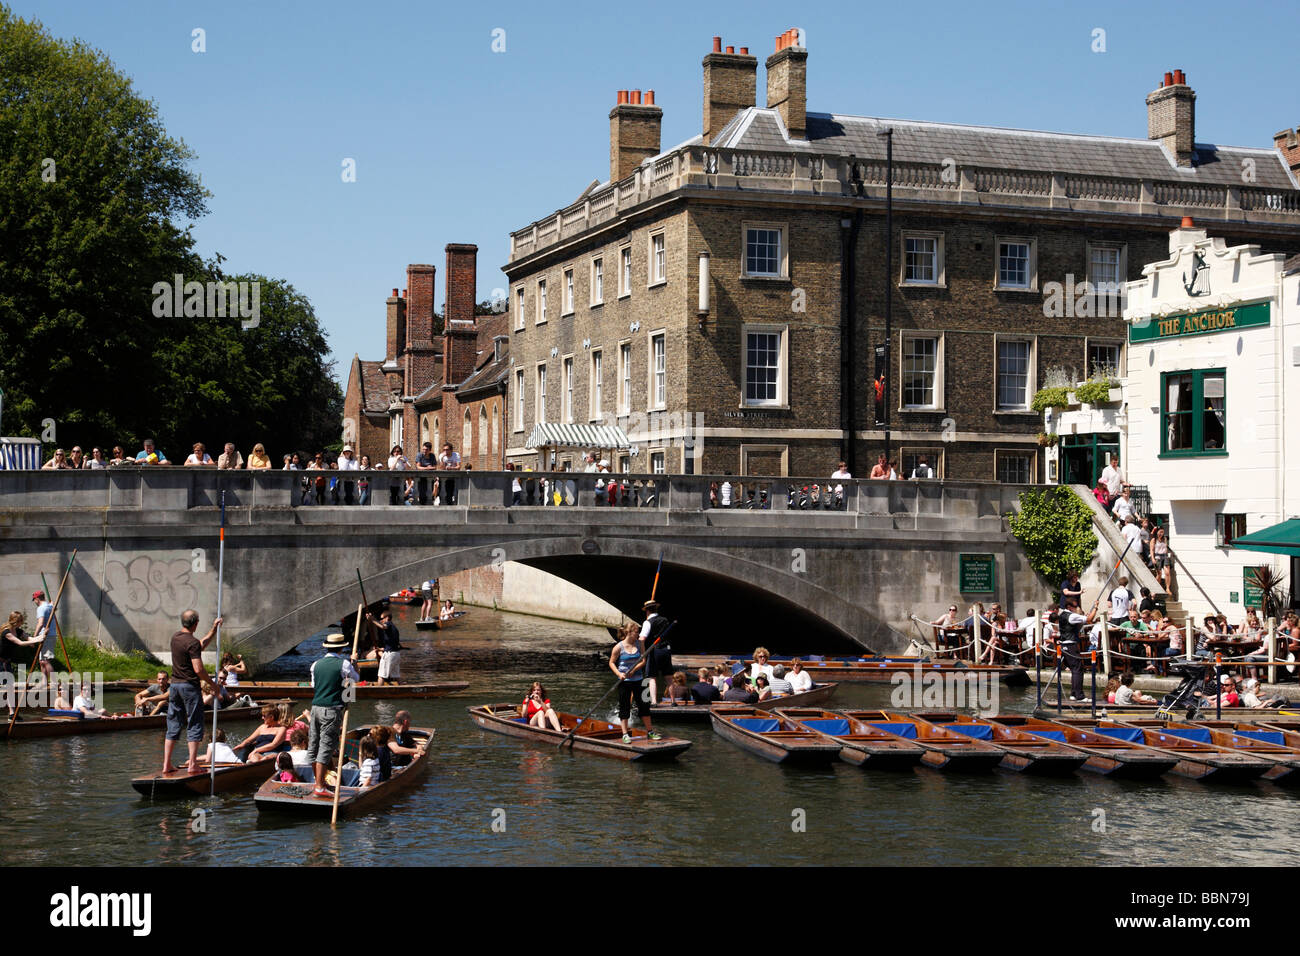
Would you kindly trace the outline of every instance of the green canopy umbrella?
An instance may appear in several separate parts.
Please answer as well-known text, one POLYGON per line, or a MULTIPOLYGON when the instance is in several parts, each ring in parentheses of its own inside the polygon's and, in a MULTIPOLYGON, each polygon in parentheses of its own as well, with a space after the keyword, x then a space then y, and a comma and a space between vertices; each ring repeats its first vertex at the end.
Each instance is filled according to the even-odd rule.
POLYGON ((1293 518, 1256 532, 1232 539, 1231 545, 1238 549, 1300 557, 1300 519, 1293 518))

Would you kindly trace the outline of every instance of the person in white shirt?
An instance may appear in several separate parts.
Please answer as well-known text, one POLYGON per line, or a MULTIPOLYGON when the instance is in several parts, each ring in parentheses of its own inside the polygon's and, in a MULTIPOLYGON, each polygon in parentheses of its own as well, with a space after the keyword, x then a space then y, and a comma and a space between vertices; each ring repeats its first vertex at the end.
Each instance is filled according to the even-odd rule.
POLYGON ((783 665, 778 664, 773 667, 773 671, 769 686, 774 695, 788 695, 793 693, 793 684, 788 678, 787 673, 783 665))
MULTIPOLYGON (((444 470, 459 470, 461 466, 461 457, 459 453, 455 452, 451 443, 445 442, 438 460, 439 467, 444 470)), ((456 480, 448 478, 443 481, 442 493, 441 497, 447 499, 441 503, 448 505, 457 505, 456 480)))
POLYGON ((237 764, 243 762, 234 751, 226 742, 227 738, 225 730, 218 727, 215 737, 215 743, 209 743, 205 757, 204 762, 211 764, 215 758, 216 764, 237 764))
POLYGON ((753 662, 751 666, 749 675, 751 679, 763 674, 770 682, 773 674, 773 667, 769 662, 770 654, 765 647, 757 647, 753 654, 753 662))
POLYGON ((728 473, 728 477, 722 484, 719 493, 720 499, 720 503, 723 508, 729 508, 732 506, 733 492, 733 486, 729 479, 731 473, 728 473))
POLYGON ((785 678, 791 685, 794 693, 803 693, 813 688, 814 682, 810 674, 804 669, 802 659, 795 656, 791 661, 791 669, 786 673, 785 678))
POLYGON ((1116 519, 1122 523, 1134 515, 1135 511, 1131 497, 1131 492, 1126 488, 1121 495, 1112 501, 1111 508, 1112 512, 1116 519))
MULTIPOLYGON (((839 482, 846 480, 851 480, 852 476, 848 469, 845 461, 840 461, 838 469, 831 475, 832 480, 839 482)), ((836 509, 842 509, 844 500, 844 490, 842 484, 836 484, 834 488, 835 503, 836 509)))
POLYGON ((1017 620, 1015 625, 1021 637, 1023 647, 1027 649, 1033 649, 1035 638, 1035 625, 1038 619, 1035 609, 1029 608, 1025 616, 1017 620))
MULTIPOLYGON (((354 448, 350 445, 345 445, 337 463, 339 471, 359 471, 359 463, 355 456, 354 448)), ((350 505, 354 504, 354 500, 356 481, 343 481, 345 505, 350 505)))
POLYGON ((1125 520, 1121 531, 1132 552, 1140 557, 1143 551, 1141 527, 1137 523, 1135 518, 1131 513, 1125 520))
POLYGON ((203 443, 195 443, 192 448, 192 452, 187 458, 184 463, 185 466, 210 466, 214 463, 211 458, 206 452, 205 447, 203 443))
POLYGON ((80 711, 85 718, 98 718, 106 715, 107 711, 101 708, 97 708, 94 703, 91 694, 87 685, 83 684, 80 688, 80 692, 74 699, 72 709, 80 711))
MULTIPOLYGON (((390 485, 390 505, 398 505, 410 500, 407 493, 414 489, 414 479, 405 479, 401 481, 393 481, 390 485)), ((411 466, 400 445, 395 444, 390 451, 387 466, 389 471, 411 471, 411 466)))
POLYGON ((584 473, 593 473, 599 470, 596 457, 594 453, 588 453, 584 459, 585 462, 584 473))
POLYGON ((1123 489, 1123 476, 1119 468, 1119 459, 1117 455, 1112 455, 1108 464, 1101 474, 1100 481, 1107 489, 1110 496, 1110 503, 1113 505, 1120 495, 1123 489))
POLYGON ((925 456, 920 456, 914 469, 910 477, 914 480, 919 479, 930 479, 934 478, 934 474, 933 470, 928 464, 925 456))

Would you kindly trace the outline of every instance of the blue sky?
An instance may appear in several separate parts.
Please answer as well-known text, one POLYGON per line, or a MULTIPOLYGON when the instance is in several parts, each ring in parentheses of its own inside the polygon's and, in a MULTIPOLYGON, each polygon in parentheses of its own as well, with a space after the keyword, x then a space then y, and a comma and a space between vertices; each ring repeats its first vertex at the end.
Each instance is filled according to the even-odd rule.
POLYGON ((222 2, 7 0, 19 16, 40 20, 55 37, 77 37, 106 53, 160 109, 165 127, 197 152, 194 168, 212 194, 209 214, 194 225, 200 253, 226 255, 228 269, 283 277, 309 296, 328 334, 342 380, 353 354, 382 359, 385 296, 404 283, 407 262, 431 262, 438 267, 437 302, 442 303, 446 243, 471 241, 479 246, 479 299, 503 286, 509 233, 569 203, 592 181, 608 175, 608 115, 619 89, 653 89, 664 112, 662 144, 670 147, 700 132, 702 103, 701 64, 714 34, 765 59, 777 35, 796 25, 806 32, 809 110, 1145 138, 1145 98, 1167 69, 1182 68, 1197 93, 1197 140, 1233 145, 1271 146, 1274 131, 1300 124, 1300 100, 1294 83, 1300 4, 1291 3, 968 3, 796 5, 755 0, 744 4, 480 3, 222 2), (191 51, 193 29, 206 32, 206 53, 191 51), (345 158, 356 160, 356 182, 341 181, 345 158), (504 30, 505 52, 493 52, 493 30, 504 30), (1105 53, 1092 51, 1096 29, 1104 30, 1105 53))

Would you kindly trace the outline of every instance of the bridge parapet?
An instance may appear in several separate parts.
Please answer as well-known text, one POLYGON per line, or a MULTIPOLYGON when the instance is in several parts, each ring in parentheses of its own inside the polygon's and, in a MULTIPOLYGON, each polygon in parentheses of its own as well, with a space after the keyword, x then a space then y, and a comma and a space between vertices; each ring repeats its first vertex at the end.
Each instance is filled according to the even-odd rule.
POLYGON ((223 491, 227 508, 387 508, 403 506, 407 500, 433 502, 435 479, 441 505, 472 510, 582 508, 656 510, 669 512, 804 511, 866 515, 908 515, 923 518, 983 518, 1003 516, 1017 507, 1020 492, 1032 486, 973 481, 852 479, 840 481, 823 478, 549 472, 423 471, 219 471, 209 468, 121 467, 98 471, 0 471, 0 511, 56 510, 171 511, 218 507, 223 491), (722 507, 724 483, 732 484, 731 508, 722 507), (317 478, 325 478, 324 493, 317 494, 317 478))

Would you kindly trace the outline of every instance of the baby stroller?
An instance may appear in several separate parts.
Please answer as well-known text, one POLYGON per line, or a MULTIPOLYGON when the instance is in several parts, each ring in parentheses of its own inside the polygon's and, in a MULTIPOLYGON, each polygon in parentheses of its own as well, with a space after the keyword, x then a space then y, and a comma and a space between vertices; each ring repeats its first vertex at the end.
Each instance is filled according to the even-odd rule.
POLYGON ((1202 687, 1208 666, 1205 661, 1182 661, 1169 664, 1169 671, 1181 677, 1181 681, 1175 689, 1163 697, 1156 709, 1155 716, 1162 719, 1174 718, 1174 711, 1186 709, 1184 720, 1198 719, 1204 700, 1194 692, 1202 687))

